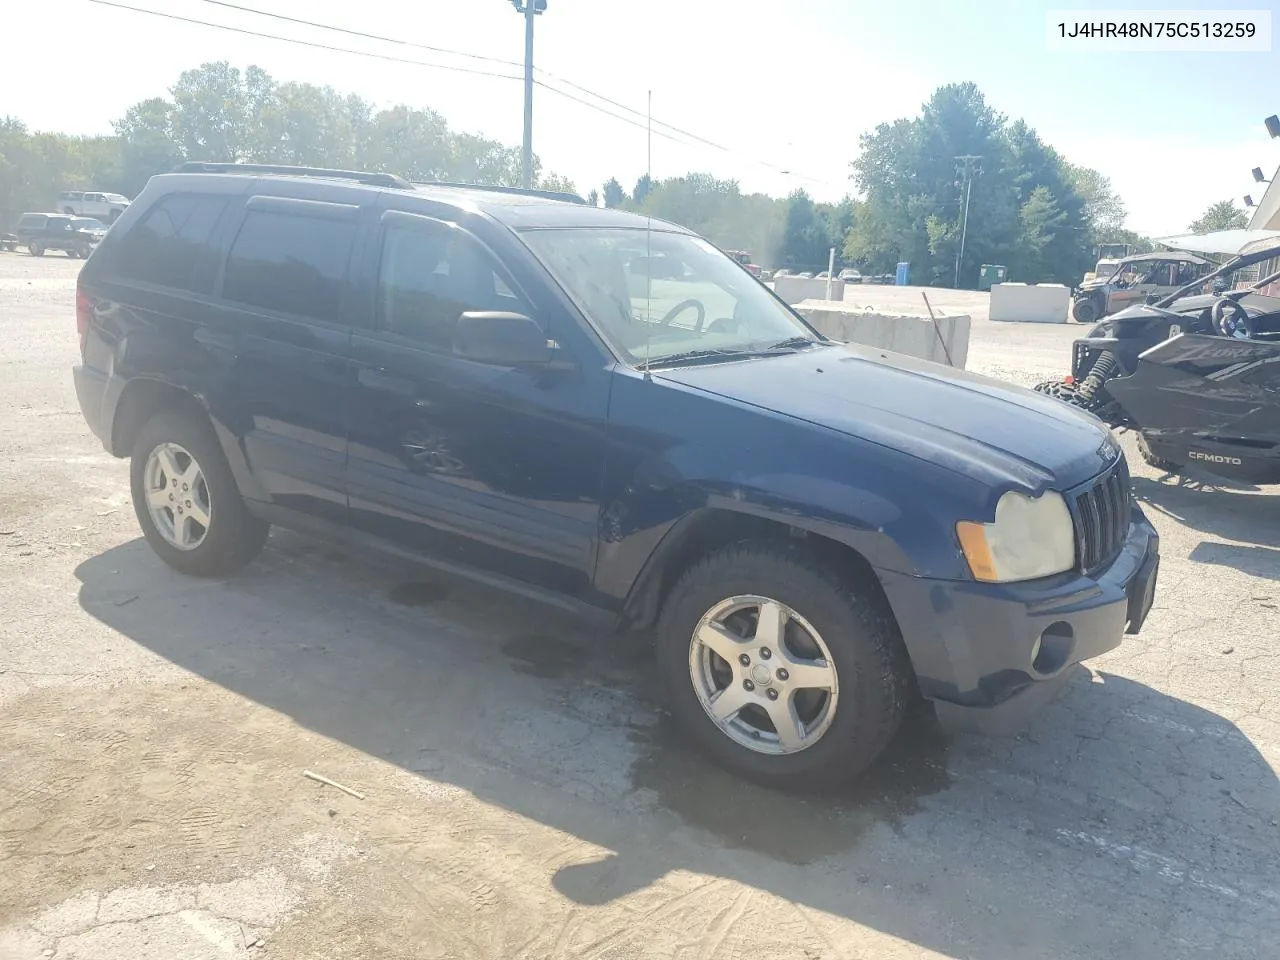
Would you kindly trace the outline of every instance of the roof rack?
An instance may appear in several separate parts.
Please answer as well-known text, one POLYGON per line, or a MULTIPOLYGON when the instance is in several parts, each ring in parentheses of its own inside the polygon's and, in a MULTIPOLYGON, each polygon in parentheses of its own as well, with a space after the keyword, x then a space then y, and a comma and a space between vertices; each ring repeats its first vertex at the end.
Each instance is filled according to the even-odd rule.
POLYGON ((187 161, 174 169, 174 173, 226 173, 269 174, 351 180, 365 185, 403 189, 414 189, 409 181, 393 174, 375 172, 283 165, 230 162, 211 162, 187 161))
POLYGON ((496 185, 442 181, 412 181, 416 185, 443 187, 447 188, 483 191, 527 196, 585 205, 585 199, 575 193, 496 185))

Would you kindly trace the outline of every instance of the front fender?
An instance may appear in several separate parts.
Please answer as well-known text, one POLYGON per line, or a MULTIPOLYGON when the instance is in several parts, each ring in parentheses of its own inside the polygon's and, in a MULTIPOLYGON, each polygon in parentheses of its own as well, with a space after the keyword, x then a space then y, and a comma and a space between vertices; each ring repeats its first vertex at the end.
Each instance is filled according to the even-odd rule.
POLYGON ((610 410, 611 441, 603 488, 596 584, 601 593, 617 602, 627 597, 659 545, 681 525, 693 522, 700 511, 713 511, 751 523, 770 522, 839 542, 857 552, 873 568, 911 576, 962 578, 969 576, 954 530, 957 519, 986 516, 991 494, 984 484, 909 455, 802 421, 692 391, 666 389, 623 375, 615 381, 610 410))

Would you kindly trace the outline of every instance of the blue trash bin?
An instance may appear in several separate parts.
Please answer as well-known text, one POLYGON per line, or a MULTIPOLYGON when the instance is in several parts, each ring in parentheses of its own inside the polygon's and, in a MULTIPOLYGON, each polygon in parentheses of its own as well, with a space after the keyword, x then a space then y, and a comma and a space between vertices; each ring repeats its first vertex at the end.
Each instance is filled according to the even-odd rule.
POLYGON ((896 272, 895 285, 902 286, 908 285, 909 267, 909 262, 899 262, 896 267, 896 272))

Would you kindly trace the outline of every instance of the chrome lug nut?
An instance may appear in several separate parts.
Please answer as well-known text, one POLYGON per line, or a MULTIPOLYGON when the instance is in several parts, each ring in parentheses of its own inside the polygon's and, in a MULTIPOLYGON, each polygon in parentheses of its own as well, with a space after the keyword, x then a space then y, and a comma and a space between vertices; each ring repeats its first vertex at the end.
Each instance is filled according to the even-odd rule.
POLYGON ((776 689, 771 688, 767 690, 767 696, 769 700, 777 700, 779 695, 776 689))
POLYGON ((749 691, 753 691, 755 689, 755 685, 753 681, 749 679, 743 681, 743 685, 745 690, 749 691))
POLYGON ((781 668, 776 673, 778 680, 784 682, 789 679, 789 673, 785 668, 781 668))
POLYGON ((766 647, 760 649, 759 654, 761 658, 766 660, 771 658, 771 651, 766 647))
POLYGON ((742 666, 749 666, 751 661, 749 656, 744 653, 739 656, 739 661, 742 666))

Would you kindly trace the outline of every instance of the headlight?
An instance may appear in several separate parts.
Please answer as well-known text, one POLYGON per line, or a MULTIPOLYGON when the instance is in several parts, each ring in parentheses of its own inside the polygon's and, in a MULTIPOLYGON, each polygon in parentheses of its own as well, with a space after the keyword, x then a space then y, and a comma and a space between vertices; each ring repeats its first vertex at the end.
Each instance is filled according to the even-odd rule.
POLYGON ((1011 491, 1004 494, 997 504, 994 523, 962 521, 956 524, 957 534, 974 579, 990 582, 1013 582, 1048 576, 1070 570, 1075 564, 1075 537, 1072 519, 1064 498, 1058 493, 1049 491, 1036 499, 1011 491))

